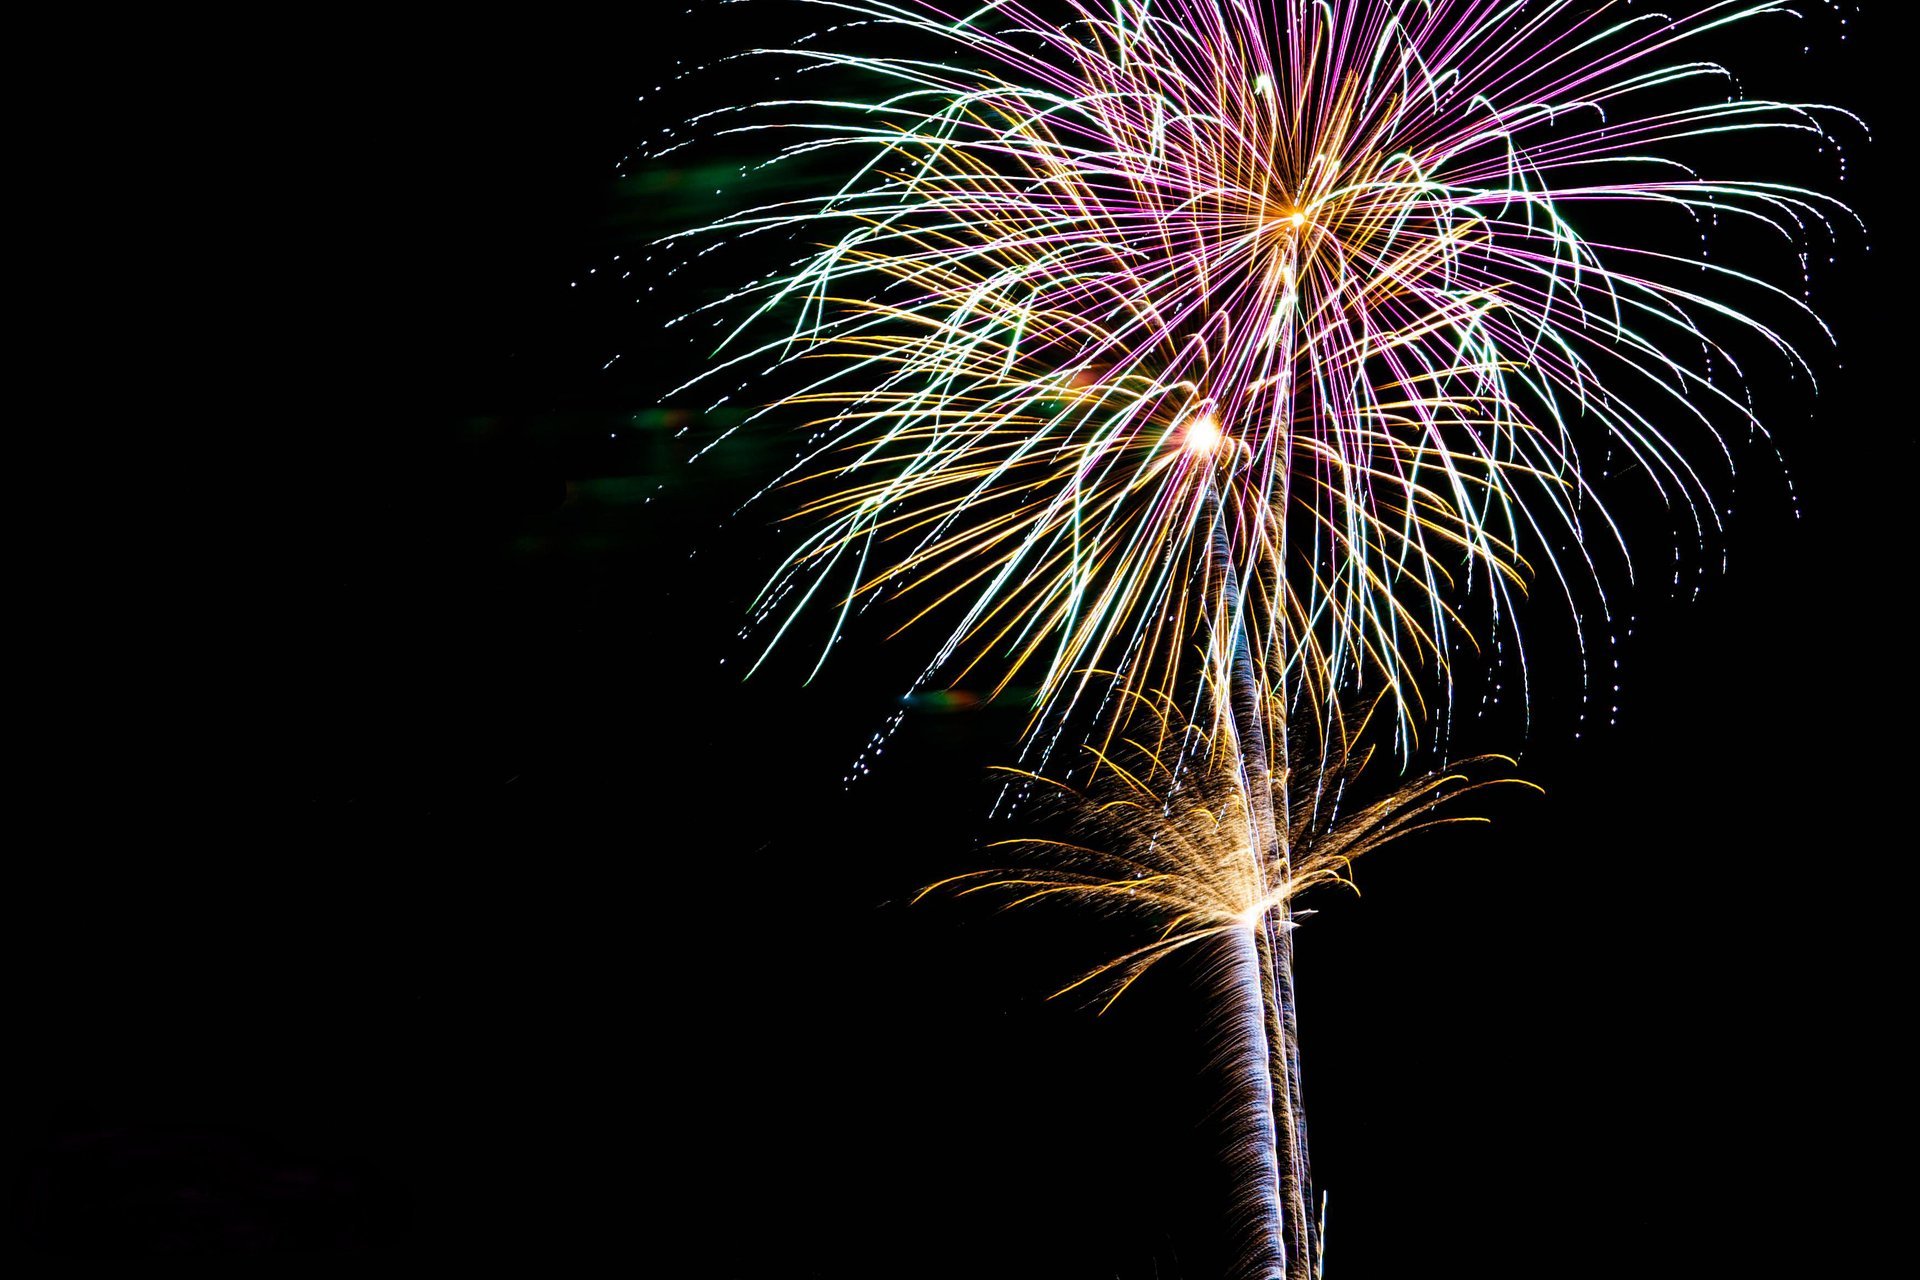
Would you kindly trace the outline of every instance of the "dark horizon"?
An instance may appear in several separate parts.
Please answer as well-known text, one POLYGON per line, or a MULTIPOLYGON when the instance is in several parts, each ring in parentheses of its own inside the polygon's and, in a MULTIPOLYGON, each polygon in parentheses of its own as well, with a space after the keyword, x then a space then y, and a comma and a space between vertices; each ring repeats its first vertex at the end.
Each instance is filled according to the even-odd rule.
MULTIPOLYGON (((23 1254, 313 1251, 520 1262, 631 1257, 642 1272, 693 1276, 1209 1278, 1210 1178, 1190 973, 1172 965, 1104 1014, 1046 994, 1113 951, 1122 934, 1070 915, 907 903, 921 885, 979 863, 992 766, 1014 756, 1019 707, 914 704, 873 776, 841 785, 863 742, 893 714, 926 645, 870 627, 806 683, 810 651, 738 680, 745 605, 788 535, 726 511, 783 456, 774 438, 692 471, 662 393, 691 356, 657 329, 678 306, 631 295, 599 275, 684 198, 630 157, 677 109, 674 61, 754 39, 751 28, 707 13, 369 28, 304 47, 294 170, 274 174, 275 198, 239 208, 252 328, 217 398, 215 461, 108 543, 141 581, 125 620, 148 649, 127 692, 97 684, 48 738, 63 844, 23 873, 12 1244, 23 1254), (193 526, 176 578, 149 576, 149 542, 177 518, 193 526)), ((1581 682, 1553 590, 1536 591, 1532 731, 1509 709, 1465 745, 1513 751, 1546 796, 1496 795, 1489 825, 1424 837, 1359 865, 1361 896, 1324 895, 1298 934, 1305 1091, 1316 1188, 1329 1193, 1328 1275, 1833 1274, 1892 1196, 1871 1150, 1892 1122, 1890 839, 1908 705, 1896 525, 1914 437, 1891 392, 1895 243, 1889 15, 1733 30, 1719 52, 1756 92, 1847 106, 1875 128, 1835 186, 1869 224, 1813 272, 1812 303, 1837 336, 1817 402, 1762 367, 1774 440, 1741 444, 1723 574, 1716 544, 1698 590, 1609 581, 1623 616, 1618 705, 1577 722, 1581 682)))

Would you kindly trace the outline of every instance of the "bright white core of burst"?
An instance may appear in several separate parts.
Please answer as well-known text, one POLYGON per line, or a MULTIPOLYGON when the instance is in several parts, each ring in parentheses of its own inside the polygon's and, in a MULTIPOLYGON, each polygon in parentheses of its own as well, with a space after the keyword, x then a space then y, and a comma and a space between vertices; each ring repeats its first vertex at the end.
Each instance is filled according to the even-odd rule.
POLYGON ((1201 455, 1212 454, 1222 441, 1222 432, 1215 418, 1209 413, 1202 413, 1193 419, 1185 430, 1185 447, 1192 453, 1201 455))

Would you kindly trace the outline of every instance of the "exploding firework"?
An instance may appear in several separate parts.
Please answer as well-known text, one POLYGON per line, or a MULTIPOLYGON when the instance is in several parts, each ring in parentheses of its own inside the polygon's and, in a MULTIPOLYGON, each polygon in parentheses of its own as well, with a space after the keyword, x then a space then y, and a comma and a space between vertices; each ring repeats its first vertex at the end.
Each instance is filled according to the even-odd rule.
POLYGON ((1616 449, 1703 538, 1718 521, 1706 480, 1674 440, 1690 425, 1719 453, 1722 432, 1758 426, 1726 342, 1741 329, 1797 364, 1790 340, 1723 298, 1758 297, 1812 320, 1799 298, 1721 263, 1583 235, 1581 220, 1642 206, 1701 223, 1743 218, 1797 239, 1827 233, 1838 204, 1811 189, 1700 174, 1683 161, 1703 139, 1767 131, 1822 137, 1824 108, 1738 97, 1722 67, 1693 58, 1688 42, 1726 22, 1785 9, 1780 3, 1713 4, 1685 18, 1566 3, 1124 3, 1110 9, 999 3, 954 13, 932 3, 837 0, 824 6, 927 56, 836 55, 816 41, 774 52, 810 74, 854 69, 892 89, 864 100, 790 98, 708 117, 713 130, 790 138, 779 159, 854 155, 853 175, 828 193, 746 210, 689 235, 710 238, 796 233, 821 247, 714 304, 736 318, 704 380, 807 356, 803 383, 765 412, 804 412, 814 441, 786 478, 798 486, 797 516, 813 523, 759 602, 771 642, 817 608, 836 637, 852 612, 893 596, 903 622, 937 615, 948 632, 925 676, 1037 683, 1040 727, 1091 701, 1122 714, 1132 693, 1189 693, 1196 630, 1206 675, 1225 680, 1232 632, 1201 620, 1192 586, 1222 532, 1258 679, 1324 717, 1338 689, 1386 689, 1407 751, 1460 642, 1505 644, 1517 594, 1542 574, 1572 593, 1596 579, 1588 532, 1618 541, 1581 451, 1616 449))

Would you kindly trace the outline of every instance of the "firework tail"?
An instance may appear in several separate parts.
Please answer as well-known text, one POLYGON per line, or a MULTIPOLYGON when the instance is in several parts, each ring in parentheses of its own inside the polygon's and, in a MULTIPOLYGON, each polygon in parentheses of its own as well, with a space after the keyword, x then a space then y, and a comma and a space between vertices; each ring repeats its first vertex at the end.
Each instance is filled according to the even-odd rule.
POLYGON ((1290 1258, 1303 1255, 1300 1249, 1289 1251, 1283 1237, 1283 1221, 1292 1215, 1283 1201, 1281 1159, 1274 1084, 1270 1071, 1269 1010, 1265 988, 1261 935, 1253 929, 1227 931, 1219 935, 1220 963, 1215 1046, 1225 1079, 1222 1100, 1229 1169, 1241 1188, 1234 1201, 1240 1219, 1234 1223, 1234 1280, 1291 1280, 1290 1258))
POLYGON ((1269 959, 1265 977, 1269 987, 1267 1011, 1272 1021, 1268 1041, 1277 1133, 1285 1142, 1282 1161, 1283 1197, 1292 1247, 1289 1280, 1307 1280, 1312 1274, 1313 1243, 1308 1207, 1311 1197, 1304 1104, 1300 1084, 1299 1037, 1294 990, 1291 909, 1285 902, 1269 911, 1251 934, 1269 959))
MULTIPOLYGON (((1275 1276, 1303 1280, 1311 1276, 1306 1139, 1299 1086, 1297 1021, 1294 1006, 1290 910, 1284 901, 1230 936, 1228 1018, 1258 1017, 1259 1029, 1227 1037, 1226 1051, 1245 1055, 1235 1068, 1236 1089, 1261 1114, 1234 1125, 1229 1136, 1236 1149, 1251 1138, 1266 1142, 1268 1151, 1249 1173, 1257 1184, 1249 1198, 1261 1213, 1260 1227, 1272 1244, 1242 1241, 1238 1274, 1247 1278, 1275 1276), (1265 1077, 1257 1089, 1248 1090, 1237 1078, 1248 1072, 1265 1077)), ((1241 617, 1242 592, 1225 525, 1226 509, 1215 499, 1212 553, 1221 573, 1216 628, 1225 628, 1230 638, 1226 694, 1258 847, 1264 862, 1287 877, 1287 814, 1276 814, 1267 727, 1268 714, 1283 704, 1266 699, 1241 617)), ((1280 741, 1285 742, 1284 719, 1280 721, 1280 741)))

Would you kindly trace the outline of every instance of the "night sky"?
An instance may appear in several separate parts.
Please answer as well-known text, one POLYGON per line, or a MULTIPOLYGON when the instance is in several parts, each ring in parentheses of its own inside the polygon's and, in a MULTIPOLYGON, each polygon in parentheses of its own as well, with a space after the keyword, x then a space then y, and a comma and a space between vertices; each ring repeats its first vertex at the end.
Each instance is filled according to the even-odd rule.
MULTIPOLYGON (((1169 964, 1105 1014, 1046 994, 1117 948, 1124 935, 1074 915, 907 903, 919 885, 981 863, 991 765, 1012 760, 1021 707, 914 704, 871 778, 841 785, 860 745, 894 713, 932 634, 860 630, 809 685, 804 645, 742 683, 739 631, 750 594, 790 542, 766 512, 726 517, 791 451, 776 432, 749 437, 688 468, 685 406, 659 400, 699 355, 660 323, 726 281, 619 277, 652 234, 715 212, 695 174, 640 163, 648 138, 688 112, 669 77, 711 53, 768 38, 741 13, 656 16, 356 21, 262 37, 257 59, 179 88, 218 153, 176 171, 190 237, 135 236, 181 308, 108 333, 153 380, 145 413, 111 420, 99 446, 146 496, 119 508, 76 480, 53 498, 80 554, 53 573, 84 627, 31 742, 35 837, 13 858, 9 1244, 32 1254, 297 1253, 595 1265, 664 1276, 1211 1280, 1221 1186, 1208 1138, 1194 973, 1169 964)), ((1896 162, 1892 13, 1746 24, 1717 47, 1756 93, 1849 105, 1876 127, 1836 188, 1828 165, 1757 154, 1743 172, 1808 176, 1850 200, 1871 226, 1814 269, 1812 300, 1837 333, 1839 355, 1805 342, 1825 382, 1818 404, 1750 344, 1763 410, 1782 450, 1739 442, 1730 532, 1673 591, 1658 506, 1624 499, 1654 566, 1637 590, 1615 577, 1620 692, 1578 722, 1581 681, 1552 588, 1532 601, 1534 721, 1500 709, 1465 745, 1514 751, 1545 798, 1513 790, 1480 806, 1495 824, 1417 839, 1359 866, 1363 894, 1315 901, 1298 943, 1305 1093, 1332 1278, 1836 1274, 1892 1199, 1879 1148, 1902 1149, 1897 863, 1905 857, 1908 478, 1915 474, 1896 162)))

